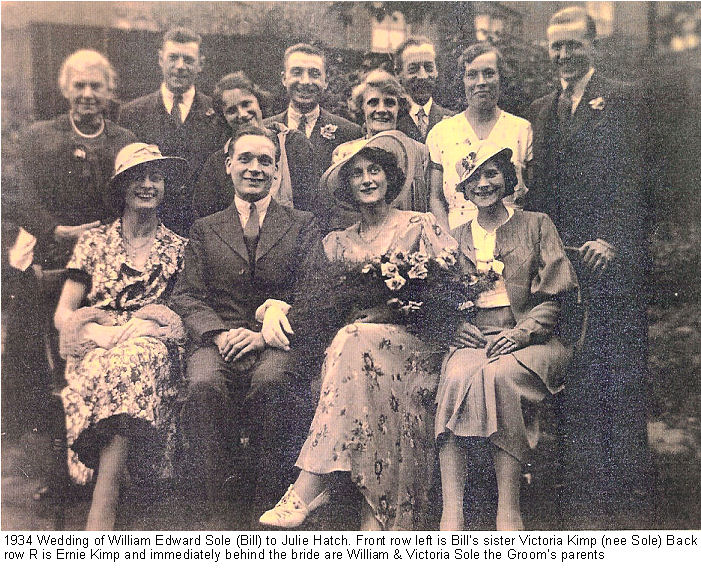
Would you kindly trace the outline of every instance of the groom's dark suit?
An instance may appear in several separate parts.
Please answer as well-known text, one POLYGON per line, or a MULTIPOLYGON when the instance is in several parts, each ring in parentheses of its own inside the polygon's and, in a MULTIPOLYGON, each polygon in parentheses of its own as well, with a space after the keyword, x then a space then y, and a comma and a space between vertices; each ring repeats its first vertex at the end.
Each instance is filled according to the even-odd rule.
POLYGON ((304 424, 311 406, 309 388, 289 371, 288 352, 268 347, 241 362, 228 363, 223 360, 212 338, 219 332, 241 327, 259 332, 261 326, 255 319, 255 310, 269 298, 291 302, 296 283, 302 272, 304 259, 319 246, 319 236, 313 215, 283 206, 272 200, 262 223, 254 263, 250 262, 238 213, 234 203, 226 209, 196 221, 190 230, 190 240, 185 252, 185 266, 173 293, 171 304, 183 319, 193 344, 186 362, 186 374, 189 384, 183 411, 183 429, 199 471, 191 473, 193 478, 207 481, 209 499, 216 498, 216 493, 228 473, 226 468, 227 446, 237 442, 230 440, 233 434, 245 430, 260 450, 258 476, 261 501, 273 500, 285 490, 284 484, 289 483, 293 464, 309 425, 304 424), (257 423, 245 428, 252 417, 257 423))

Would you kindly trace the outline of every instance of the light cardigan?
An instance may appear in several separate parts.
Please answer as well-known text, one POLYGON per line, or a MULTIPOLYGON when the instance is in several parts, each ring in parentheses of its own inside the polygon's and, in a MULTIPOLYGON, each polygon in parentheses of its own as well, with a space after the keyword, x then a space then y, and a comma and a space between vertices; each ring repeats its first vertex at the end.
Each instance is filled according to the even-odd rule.
MULTIPOLYGON (((521 344, 528 343, 526 347, 513 353, 514 357, 523 365, 541 378, 552 394, 562 389, 562 380, 572 354, 572 348, 556 335, 556 327, 563 302, 574 296, 578 286, 574 270, 565 252, 555 226, 546 214, 516 210, 511 218, 497 229, 495 252, 504 264, 503 276, 516 325, 508 334, 521 344)), ((471 273, 476 271, 476 259, 470 222, 453 230, 466 264, 465 271, 471 273)))

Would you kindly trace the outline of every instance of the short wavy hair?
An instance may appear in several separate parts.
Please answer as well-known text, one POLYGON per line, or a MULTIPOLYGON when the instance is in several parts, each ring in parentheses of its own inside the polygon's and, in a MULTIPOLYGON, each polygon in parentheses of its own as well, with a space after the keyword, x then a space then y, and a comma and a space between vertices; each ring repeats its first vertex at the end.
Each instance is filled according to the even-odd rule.
POLYGON ((106 57, 98 51, 87 49, 81 49, 68 56, 63 62, 59 74, 58 81, 58 85, 63 95, 66 96, 71 72, 78 70, 82 71, 89 68, 96 67, 101 69, 105 77, 107 87, 110 93, 113 93, 116 87, 117 79, 117 74, 114 68, 106 57))
POLYGON ((358 111, 362 112, 362 108, 365 91, 369 88, 374 88, 379 89, 381 93, 397 97, 399 103, 400 109, 408 107, 408 100, 405 92, 403 88, 396 77, 388 72, 380 69, 375 69, 367 74, 360 84, 353 89, 353 104, 358 111))
POLYGON ((222 93, 229 90, 237 89, 248 92, 256 98, 261 109, 264 115, 272 97, 270 93, 257 85, 242 71, 237 71, 223 76, 215 85, 212 97, 215 110, 223 117, 223 108, 222 93))
POLYGON ((497 69, 500 78, 503 78, 505 74, 505 63, 503 55, 497 47, 487 42, 481 42, 472 44, 464 50, 458 60, 458 66, 461 70, 461 74, 465 73, 466 66, 480 56, 489 53, 493 53, 496 55, 497 63, 497 69))

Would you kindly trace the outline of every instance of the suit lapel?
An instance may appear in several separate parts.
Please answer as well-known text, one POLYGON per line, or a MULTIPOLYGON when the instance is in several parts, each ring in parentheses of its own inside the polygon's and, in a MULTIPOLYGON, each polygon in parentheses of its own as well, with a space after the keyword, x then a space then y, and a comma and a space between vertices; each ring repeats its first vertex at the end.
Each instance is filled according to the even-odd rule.
MULTIPOLYGON (((261 228, 260 235, 256 251, 256 262, 268 252, 287 232, 291 224, 289 217, 284 209, 273 199, 272 199, 269 205, 261 228)), ((241 236, 243 239, 243 234, 241 229, 241 236)))
MULTIPOLYGON (((403 113, 398 119, 397 126, 398 130, 402 131, 408 136, 413 139, 418 141, 423 142, 424 140, 418 128, 409 113, 403 113)), ((429 123, 429 131, 430 129, 430 121, 429 123)), ((432 109, 433 112, 433 106, 432 109)))
POLYGON ((439 122, 441 121, 446 114, 444 109, 438 106, 434 100, 429 113, 429 117, 428 132, 439 122))
POLYGON ((589 103, 591 101, 602 95, 600 82, 598 80, 598 76, 595 72, 586 87, 582 97, 577 107, 575 112, 572 116, 566 138, 568 140, 592 121, 601 117, 601 110, 594 110, 589 103))
POLYGON ((476 267, 476 256, 471 228, 471 221, 454 230, 454 235, 459 244, 459 247, 462 252, 471 262, 474 267, 476 267))
POLYGON ((533 118, 534 123, 533 128, 534 135, 533 148, 534 161, 538 162, 543 160, 543 157, 547 154, 546 141, 552 141, 553 132, 552 131, 556 123, 555 118, 555 106, 559 92, 555 91, 548 95, 543 99, 540 107, 533 118))
POLYGON ((212 230, 237 254, 248 263, 248 252, 244 240, 243 231, 235 204, 233 202, 227 209, 223 210, 216 222, 211 223, 212 230))

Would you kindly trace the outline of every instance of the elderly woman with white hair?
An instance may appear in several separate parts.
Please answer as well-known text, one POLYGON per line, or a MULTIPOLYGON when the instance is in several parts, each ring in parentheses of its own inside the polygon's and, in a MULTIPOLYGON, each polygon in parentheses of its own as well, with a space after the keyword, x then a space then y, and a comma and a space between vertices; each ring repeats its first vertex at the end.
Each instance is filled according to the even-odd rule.
POLYGON ((105 56, 94 50, 79 50, 72 54, 63 62, 59 75, 59 87, 69 106, 68 112, 52 120, 37 122, 21 133, 19 138, 18 201, 23 214, 22 225, 38 239, 36 261, 46 268, 57 268, 65 266, 76 240, 85 229, 96 227, 106 214, 101 197, 101 193, 109 179, 117 152, 125 145, 137 140, 131 132, 111 122, 104 116, 115 91, 116 72, 105 56))

